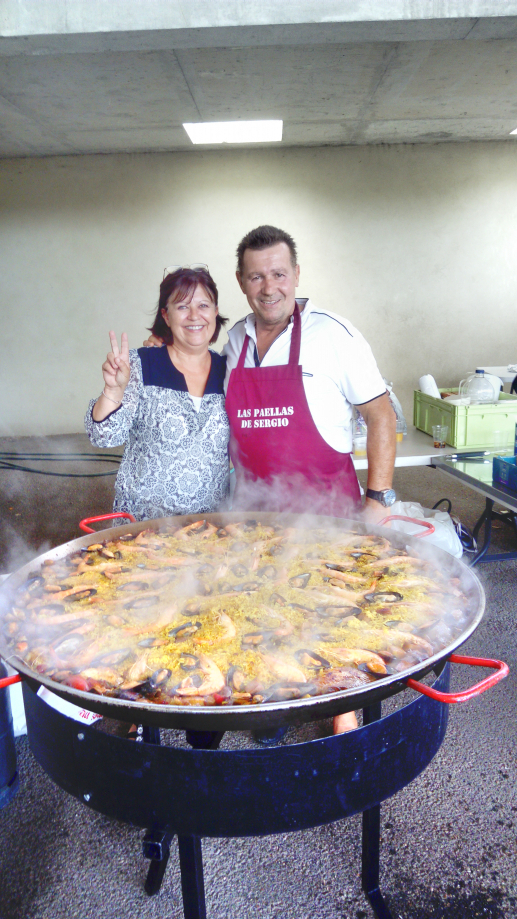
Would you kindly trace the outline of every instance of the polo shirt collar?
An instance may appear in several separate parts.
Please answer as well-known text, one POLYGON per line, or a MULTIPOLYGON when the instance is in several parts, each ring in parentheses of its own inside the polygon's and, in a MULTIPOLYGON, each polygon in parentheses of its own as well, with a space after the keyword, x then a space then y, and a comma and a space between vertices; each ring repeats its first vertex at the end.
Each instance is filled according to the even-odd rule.
MULTIPOLYGON (((308 298, 296 298, 296 302, 299 306, 301 310, 301 314, 302 328, 303 328, 307 320, 309 314, 313 308, 311 302, 308 298)), ((246 336, 247 334, 256 345, 257 340, 256 336, 255 315, 252 313, 246 316, 244 329, 246 336)), ((293 317, 291 316, 288 326, 293 324, 293 317)))

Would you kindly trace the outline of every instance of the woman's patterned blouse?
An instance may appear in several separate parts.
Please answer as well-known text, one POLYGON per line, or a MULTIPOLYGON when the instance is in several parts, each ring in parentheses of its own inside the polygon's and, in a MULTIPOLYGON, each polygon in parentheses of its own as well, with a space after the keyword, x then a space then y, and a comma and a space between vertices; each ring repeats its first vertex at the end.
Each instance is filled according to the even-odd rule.
POLYGON ((92 410, 96 400, 91 400, 85 419, 85 428, 91 442, 97 447, 107 448, 126 444, 116 482, 113 510, 131 512, 138 521, 170 515, 212 512, 219 508, 229 494, 229 464, 228 455, 229 425, 224 406, 224 383, 226 359, 211 350, 211 367, 204 395, 198 412, 188 391, 185 378, 172 363, 166 347, 130 349, 130 377, 121 405, 101 422, 95 422, 92 417, 92 410))

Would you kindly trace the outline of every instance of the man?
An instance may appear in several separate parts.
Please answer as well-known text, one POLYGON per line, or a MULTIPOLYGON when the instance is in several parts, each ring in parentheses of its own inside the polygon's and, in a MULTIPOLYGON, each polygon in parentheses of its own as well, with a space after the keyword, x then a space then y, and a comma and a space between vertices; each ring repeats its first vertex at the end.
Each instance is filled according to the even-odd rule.
POLYGON ((316 308, 310 300, 295 300, 300 271, 293 237, 276 227, 261 226, 247 234, 237 248, 237 280, 254 314, 237 323, 229 332, 229 341, 224 350, 227 356, 226 403, 232 434, 231 452, 237 475, 236 505, 313 511, 346 517, 361 498, 351 457, 352 443, 353 405, 358 406, 367 424, 368 482, 363 514, 372 523, 385 517, 396 496, 391 488, 396 444, 396 418, 370 348, 359 332, 346 320, 336 314, 316 308), (273 486, 273 491, 254 493, 252 483, 258 481, 273 486))

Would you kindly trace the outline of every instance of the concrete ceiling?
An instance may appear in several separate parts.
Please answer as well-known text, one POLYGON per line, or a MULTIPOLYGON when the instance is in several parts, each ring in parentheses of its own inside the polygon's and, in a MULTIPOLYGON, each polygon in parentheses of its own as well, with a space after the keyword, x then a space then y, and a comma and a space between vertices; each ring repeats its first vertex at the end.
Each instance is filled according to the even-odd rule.
POLYGON ((36 3, 4 0, 0 12, 0 157, 66 154, 193 150, 182 122, 283 118, 285 146, 304 145, 506 140, 517 125, 517 3, 512 0, 412 0, 261 0, 183 0, 40 0, 36 3))

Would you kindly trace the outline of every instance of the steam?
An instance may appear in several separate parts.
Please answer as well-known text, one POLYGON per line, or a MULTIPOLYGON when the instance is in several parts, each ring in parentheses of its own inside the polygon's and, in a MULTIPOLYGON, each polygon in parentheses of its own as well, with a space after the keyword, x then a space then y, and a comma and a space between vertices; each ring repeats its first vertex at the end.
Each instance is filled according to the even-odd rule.
POLYGON ((322 489, 321 485, 309 483, 306 477, 301 474, 294 474, 289 477, 277 475, 267 480, 261 479, 254 479, 240 469, 233 498, 232 510, 247 512, 257 511, 320 515, 357 519, 359 509, 352 499, 346 495, 336 486, 329 489, 322 489))
POLYGON ((35 558, 50 550, 51 544, 47 539, 36 548, 28 544, 22 536, 9 524, 4 525, 4 534, 7 544, 7 551, 3 565, 4 569, 3 574, 9 574, 17 570, 27 564, 35 558))

